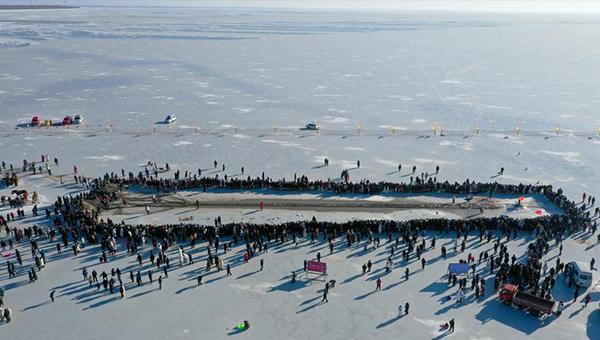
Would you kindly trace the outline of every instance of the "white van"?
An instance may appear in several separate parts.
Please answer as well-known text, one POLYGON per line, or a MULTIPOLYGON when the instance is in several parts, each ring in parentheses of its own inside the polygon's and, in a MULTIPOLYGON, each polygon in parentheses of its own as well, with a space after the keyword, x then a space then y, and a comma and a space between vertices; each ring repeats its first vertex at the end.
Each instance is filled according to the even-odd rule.
POLYGON ((577 284, 581 287, 591 287, 593 279, 592 273, 587 264, 579 261, 573 261, 567 265, 569 268, 567 276, 569 281, 573 284, 577 284))

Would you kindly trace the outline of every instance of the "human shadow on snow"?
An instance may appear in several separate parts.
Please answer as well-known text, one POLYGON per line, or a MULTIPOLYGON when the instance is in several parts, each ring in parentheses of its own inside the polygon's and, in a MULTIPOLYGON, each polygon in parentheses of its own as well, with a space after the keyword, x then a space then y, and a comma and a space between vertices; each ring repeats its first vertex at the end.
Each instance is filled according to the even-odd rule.
POLYGON ((397 316, 396 316, 392 318, 391 319, 379 324, 379 325, 376 326, 376 329, 378 329, 386 327, 401 319, 403 317, 397 316))
POLYGON ((282 283, 276 286, 272 287, 269 288, 267 292, 281 291, 288 292, 299 290, 308 286, 312 284, 312 281, 304 280, 298 280, 294 283, 291 282, 291 280, 287 280, 282 283))

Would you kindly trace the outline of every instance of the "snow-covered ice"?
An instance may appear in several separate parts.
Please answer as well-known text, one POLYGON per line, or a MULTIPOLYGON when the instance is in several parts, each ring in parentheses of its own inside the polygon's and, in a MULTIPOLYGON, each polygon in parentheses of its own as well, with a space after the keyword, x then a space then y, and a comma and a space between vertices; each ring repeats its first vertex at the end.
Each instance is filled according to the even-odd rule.
MULTIPOLYGON (((442 181, 497 181, 501 183, 552 184, 577 201, 583 193, 599 196, 600 138, 598 109, 600 80, 593 71, 600 69, 597 15, 505 15, 477 13, 221 10, 147 8, 87 8, 70 11, 35 11, 0 13, 0 159, 19 168, 23 159, 39 161, 41 153, 60 158, 60 164, 51 167, 54 176, 64 175, 65 185, 46 175, 24 176, 19 187, 40 193, 43 207, 57 196, 82 192, 71 180, 74 165, 86 176, 142 170, 148 160, 177 170, 232 177, 259 176, 292 179, 294 174, 337 181, 342 170, 349 170, 351 181, 410 181, 412 165, 442 181), (57 122, 78 112, 86 116, 82 126, 23 129, 34 115, 57 122), (154 124, 173 113, 179 120, 171 125, 154 124), (313 120, 322 127, 318 132, 299 129, 313 120), (225 172, 213 168, 213 159, 227 166, 225 172)), ((242 246, 223 258, 234 265, 232 278, 215 272, 205 277, 206 286, 195 287, 194 278, 206 255, 202 243, 193 250, 196 265, 175 268, 161 291, 155 286, 129 287, 126 300, 89 290, 81 279, 81 269, 137 268, 134 258, 126 256, 123 244, 116 261, 99 265, 97 248, 87 247, 80 256, 51 254, 37 284, 27 284, 24 276, 8 280, 4 265, 0 274, 0 285, 8 289, 5 304, 15 311, 13 323, 0 325, 0 337, 14 339, 98 339, 107 337, 129 339, 225 339, 229 336, 250 339, 522 339, 600 339, 599 294, 593 291, 589 307, 568 303, 562 317, 542 321, 501 304, 490 292, 485 299, 456 306, 442 299, 454 291, 440 280, 450 262, 467 255, 457 254, 447 261, 439 260, 439 249, 426 252, 428 267, 420 273, 417 262, 408 264, 414 274, 408 282, 401 281, 401 262, 392 274, 382 275, 388 244, 375 251, 346 250, 342 242, 325 258, 338 285, 331 291, 329 304, 319 304, 323 283, 302 280, 291 286, 288 274, 317 253, 328 254, 326 242, 310 245, 304 240, 297 248, 292 245, 275 246, 264 256, 266 268, 259 272, 257 260, 241 264, 242 246), (437 330, 440 323, 455 318, 458 331, 447 336, 437 330), (397 321, 397 304, 411 302, 411 314, 397 321), (249 331, 235 335, 230 328, 246 319, 253 325, 249 331), (360 266, 369 259, 375 263, 374 272, 362 277, 360 266), (376 277, 383 277, 383 292, 373 293, 376 277), (45 305, 51 289, 57 289, 57 302, 45 305)), ((317 218, 338 221, 361 218, 402 219, 440 216, 459 218, 450 212, 417 211, 389 214, 293 211, 248 214, 245 210, 191 212, 181 209, 158 214, 105 215, 125 222, 168 223, 194 215, 194 222, 209 222, 220 214, 225 221, 276 221, 317 218)), ((566 241, 561 260, 600 260, 599 246, 587 235, 577 235, 566 241)), ((508 243, 510 251, 523 256, 530 234, 508 243)), ((555 291, 556 297, 572 302, 572 293, 561 280, 555 291)), ((467 251, 476 254, 492 246, 470 239, 467 251)), ((27 266, 32 265, 27 246, 20 245, 27 266)), ((545 260, 554 261, 559 251, 553 248, 545 260)), ((29 217, 17 226, 43 222, 29 217)), ((0 195, 8 195, 12 189, 1 186, 0 195)), ((449 197, 428 197, 433 202, 449 197)), ((451 242, 442 236, 438 245, 451 242)))

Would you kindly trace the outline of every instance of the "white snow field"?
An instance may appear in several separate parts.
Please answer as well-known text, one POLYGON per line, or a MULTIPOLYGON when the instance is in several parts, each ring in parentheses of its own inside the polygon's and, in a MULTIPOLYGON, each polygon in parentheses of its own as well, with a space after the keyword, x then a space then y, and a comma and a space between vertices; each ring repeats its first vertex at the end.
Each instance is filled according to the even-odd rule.
MULTIPOLYGON (((274 179, 305 175, 310 179, 339 180, 341 170, 349 169, 351 180, 409 182, 412 166, 431 175, 439 165, 437 180, 551 184, 579 202, 583 193, 600 196, 599 151, 600 58, 599 17, 592 15, 507 15, 476 13, 180 9, 160 8, 89 8, 65 11, 35 11, 0 13, 0 160, 20 168, 23 159, 39 162, 42 153, 59 159, 59 165, 51 166, 53 175, 22 175, 19 188, 40 193, 43 207, 53 203, 57 196, 82 192, 83 188, 72 181, 74 164, 84 176, 96 177, 108 172, 139 172, 149 160, 185 172, 234 177, 265 175, 274 179), (59 123, 65 115, 84 114, 82 126, 25 129, 33 115, 59 123), (300 129, 313 120, 322 127, 318 132, 300 129), (158 124, 169 114, 178 115, 176 124, 158 124)), ((28 284, 26 269, 18 267, 19 277, 10 280, 3 263, 0 272, 0 285, 7 292, 3 302, 15 312, 12 323, 0 323, 0 339, 363 339, 600 339, 600 292, 590 289, 592 301, 586 308, 574 301, 572 292, 561 279, 552 293, 567 304, 562 316, 542 320, 499 303, 486 269, 481 265, 478 272, 488 280, 486 297, 475 301, 472 291, 461 306, 443 300, 457 290, 440 281, 450 263, 493 247, 470 236, 466 251, 441 260, 439 248, 454 238, 431 233, 439 238, 437 249, 424 252, 428 265, 423 272, 413 259, 408 265, 413 274, 407 282, 402 278, 405 264, 396 256, 394 272, 384 275, 384 263, 389 253, 387 240, 379 249, 364 252, 361 245, 347 251, 343 239, 339 239, 331 256, 326 242, 277 245, 243 265, 243 245, 223 257, 232 267, 232 276, 214 272, 205 275, 205 285, 196 288, 196 275, 204 270, 206 242, 194 247, 194 265, 179 267, 173 249, 169 254, 174 267, 159 292, 157 282, 137 287, 128 283, 126 299, 87 287, 80 270, 140 269, 134 257, 126 255, 124 243, 115 259, 106 264, 99 263, 97 247, 87 247, 76 258, 68 248, 58 256, 53 245, 41 240, 49 261, 36 283, 28 284), (326 304, 320 304, 324 282, 301 278, 291 285, 289 271, 301 269, 304 259, 314 259, 320 251, 336 284, 326 304), (439 324, 456 319, 456 333, 439 332, 439 324), (410 314, 397 320, 397 305, 411 304, 410 314), (361 276, 361 266, 370 259, 375 264, 372 273, 361 276), (239 334, 232 329, 246 319, 252 328, 239 334), (377 277, 383 280, 382 292, 374 292, 377 277), (50 291, 56 290, 56 303, 48 303, 50 291), (265 259, 265 270, 259 271, 259 259, 265 259)), ((430 210, 388 214, 309 211, 262 211, 207 209, 181 209, 148 215, 139 212, 105 215, 129 223, 178 223, 180 217, 194 216, 194 222, 210 224, 219 214, 225 221, 278 221, 311 219, 338 221, 362 218, 399 219, 461 215, 430 210)), ((589 233, 573 235, 564 242, 563 261, 600 259, 600 247, 589 233)), ((524 259, 531 236, 523 233, 508 243, 509 253, 524 259)), ((20 228, 48 222, 43 218, 32 218, 26 206, 28 218, 9 224, 20 228)), ((27 267, 32 265, 30 250, 25 244, 19 246, 27 267)), ((553 265, 559 252, 554 246, 544 260, 553 265)), ((1 185, 0 195, 9 195, 13 189, 1 185)), ((148 245, 143 250, 147 270, 148 245)), ((13 210, 1 206, 2 215, 13 210)))

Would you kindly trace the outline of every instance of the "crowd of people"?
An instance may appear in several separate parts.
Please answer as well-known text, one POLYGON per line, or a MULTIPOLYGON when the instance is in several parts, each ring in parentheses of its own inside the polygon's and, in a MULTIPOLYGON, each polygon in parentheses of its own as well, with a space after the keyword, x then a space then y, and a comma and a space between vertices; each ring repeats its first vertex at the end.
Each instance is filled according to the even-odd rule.
POLYGON ((502 184, 497 182, 485 183, 472 181, 468 179, 461 183, 438 182, 436 177, 425 174, 411 176, 409 183, 387 182, 389 181, 372 182, 368 180, 361 180, 357 182, 352 182, 347 172, 343 172, 339 179, 317 180, 309 180, 307 176, 299 176, 295 174, 293 179, 282 178, 278 180, 266 177, 264 172, 258 177, 235 178, 216 175, 212 177, 201 177, 202 170, 198 168, 198 174, 187 171, 182 175, 180 170, 175 171, 173 178, 162 178, 158 170, 150 171, 147 167, 145 171, 140 171, 137 175, 132 172, 126 173, 121 169, 121 177, 113 172, 97 179, 98 183, 110 183, 123 187, 142 187, 155 189, 159 191, 190 189, 201 189, 206 190, 212 188, 239 189, 265 189, 295 191, 330 191, 338 194, 347 193, 375 195, 385 192, 408 193, 442 192, 456 194, 474 194, 489 193, 491 198, 494 193, 507 194, 532 194, 539 193, 552 198, 559 196, 568 201, 562 194, 561 190, 554 192, 552 185, 510 184, 502 184))
MULTIPOLYGON (((17 243, 29 241, 35 265, 29 269, 30 283, 39 279, 37 274, 46 264, 46 254, 37 245, 37 239, 55 241, 57 253, 70 246, 76 256, 87 245, 99 245, 99 263, 108 263, 117 252, 119 238, 127 244, 127 252, 136 257, 141 268, 143 259, 138 250, 148 244, 152 244, 149 259, 161 272, 158 281, 162 289, 163 274, 167 278, 170 265, 167 251, 177 244, 180 265, 193 265, 192 253, 185 250, 184 244, 193 249, 199 241, 207 241, 206 271, 224 269, 222 260, 217 254, 220 248, 225 253, 240 244, 245 246, 244 261, 249 261, 258 253, 266 252, 270 244, 276 242, 297 244, 302 240, 329 242, 332 252, 336 239, 341 238, 348 248, 355 246, 376 248, 386 240, 393 246, 385 265, 388 272, 394 268, 393 258, 401 243, 406 248, 401 252, 403 261, 417 259, 425 270, 424 252, 435 248, 435 237, 426 245, 425 231, 433 231, 446 236, 456 234, 454 253, 464 253, 467 235, 477 235, 480 243, 493 241, 495 229, 508 240, 517 238, 520 233, 534 234, 538 237, 528 247, 527 260, 519 263, 515 254, 510 255, 499 235, 496 240, 493 254, 481 252, 478 260, 470 253, 465 261, 472 267, 471 288, 478 298, 485 295, 485 280, 476 273, 477 263, 486 263, 489 274, 494 275, 494 289, 504 282, 515 282, 534 294, 551 299, 551 290, 564 265, 558 258, 556 267, 547 272, 541 261, 553 240, 557 247, 567 235, 589 228, 595 235, 596 223, 592 223, 594 198, 584 196, 581 203, 569 200, 560 189, 556 190, 550 185, 511 185, 495 183, 478 183, 467 180, 462 183, 439 183, 433 177, 425 180, 418 177, 409 183, 330 181, 309 181, 305 175, 291 181, 262 178, 233 179, 200 177, 188 173, 181 177, 178 171, 173 179, 164 179, 150 173, 125 176, 124 170, 120 177, 112 173, 96 179, 79 177, 91 190, 75 195, 68 195, 57 198, 53 205, 45 208, 46 217, 52 220, 53 228, 30 227, 20 228, 13 224, 14 219, 0 217, 0 227, 4 228, 8 241, 1 240, 2 251, 14 248, 13 238, 17 243), (220 216, 210 225, 187 223, 157 225, 116 223, 110 219, 101 217, 101 207, 110 207, 110 203, 119 199, 119 191, 107 192, 106 187, 110 184, 119 188, 139 187, 155 189, 159 191, 201 188, 296 190, 328 190, 336 193, 353 192, 373 195, 383 192, 417 193, 422 192, 443 192, 457 194, 499 193, 520 195, 540 193, 562 209, 563 213, 532 218, 482 217, 466 220, 440 218, 403 221, 379 220, 352 220, 337 223, 317 220, 289 222, 274 224, 246 223, 222 223, 220 216)), ((86 268, 83 272, 84 280, 99 291, 101 287, 112 295, 118 290, 123 299, 126 292, 119 268, 101 274, 102 284, 98 281, 95 269, 89 276, 86 268)), ((458 283, 457 302, 461 303, 468 288, 467 279, 450 274, 447 281, 453 286, 458 283)), ((129 270, 131 283, 142 285, 142 271, 129 270)), ((16 276, 15 263, 7 259, 9 277, 16 276)), ((442 245, 440 256, 446 258, 449 249, 442 245)), ((21 255, 16 248, 17 262, 22 266, 21 255)), ((147 270, 149 281, 153 283, 152 270, 147 270)), ((231 267, 226 264, 227 275, 231 275, 231 267)), ((381 280, 377 280, 377 290, 381 290, 381 280)), ((2 291, 0 308, 3 307, 4 292, 2 291)), ((202 274, 196 280, 202 285, 202 274)), ((404 278, 409 279, 408 267, 404 278)), ((7 321, 13 317, 9 311, 7 321)), ((408 314, 408 302, 404 310, 408 314)), ((323 301, 328 301, 326 292, 323 301)))

